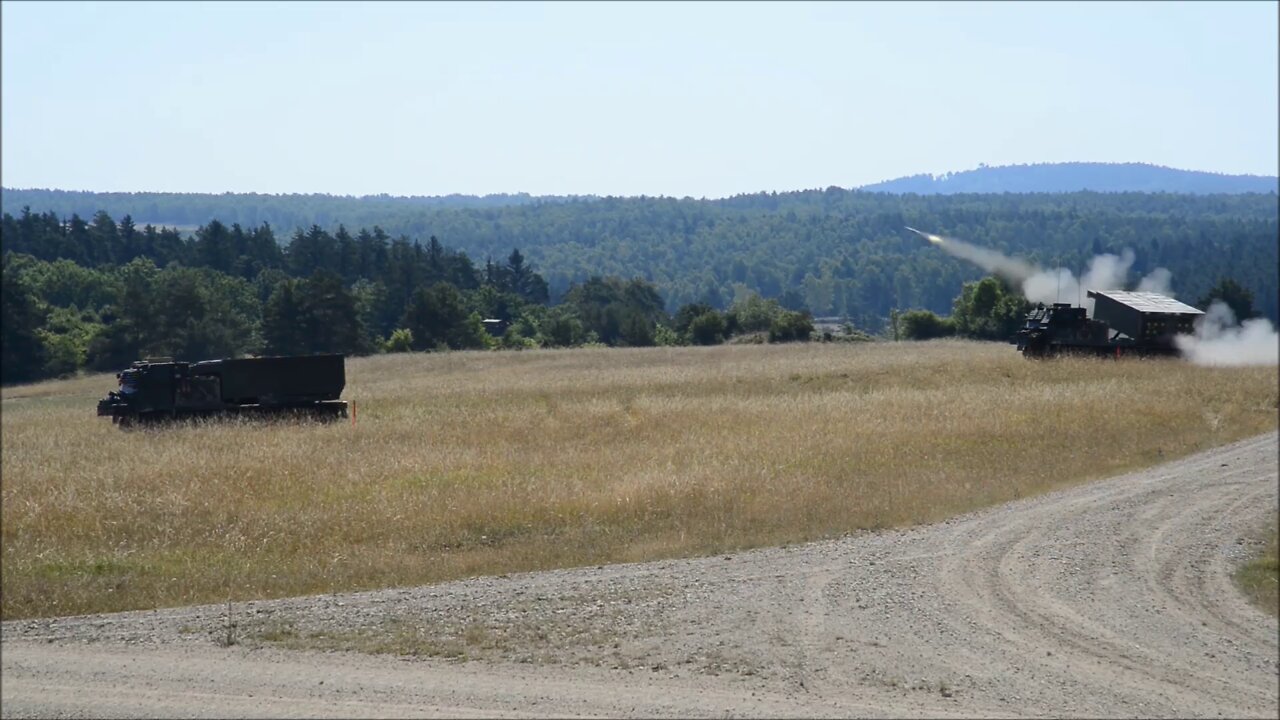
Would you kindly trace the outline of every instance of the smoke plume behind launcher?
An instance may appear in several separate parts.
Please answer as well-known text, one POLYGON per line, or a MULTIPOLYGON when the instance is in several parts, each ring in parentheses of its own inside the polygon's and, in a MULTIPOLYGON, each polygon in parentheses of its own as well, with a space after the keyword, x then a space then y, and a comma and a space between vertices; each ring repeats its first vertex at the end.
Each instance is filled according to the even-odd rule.
POLYGON ((1231 366, 1280 364, 1280 338, 1269 320, 1262 318, 1249 319, 1238 323, 1230 307, 1220 301, 1214 301, 1206 312, 1205 316, 1198 321, 1195 335, 1175 337, 1175 342, 1183 355, 1197 364, 1231 366))
MULTIPOLYGON (((906 228, 949 254, 972 263, 1018 287, 1029 301, 1048 305, 1056 302, 1081 303, 1092 317, 1094 304, 1087 294, 1089 290, 1123 290, 1135 257, 1127 248, 1121 255, 1104 254, 1093 257, 1080 278, 1066 268, 1044 269, 1024 260, 954 238, 924 232, 908 226, 906 228)), ((1280 353, 1280 339, 1270 321, 1260 318, 1238 323, 1225 305, 1215 302, 1198 325, 1194 336, 1180 337, 1177 344, 1183 355, 1199 365, 1238 365, 1277 364, 1280 353)), ((1141 278, 1134 290, 1174 296, 1170 285, 1171 272, 1164 268, 1158 268, 1141 278)))

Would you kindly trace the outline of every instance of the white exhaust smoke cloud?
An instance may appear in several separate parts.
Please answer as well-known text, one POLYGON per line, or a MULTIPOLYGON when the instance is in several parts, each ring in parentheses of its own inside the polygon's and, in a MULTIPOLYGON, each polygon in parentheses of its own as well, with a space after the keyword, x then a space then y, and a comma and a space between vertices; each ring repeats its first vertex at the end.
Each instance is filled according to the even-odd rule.
POLYGON ((1152 292, 1162 294, 1170 297, 1174 297, 1171 287, 1171 272, 1162 267, 1154 270, 1140 281, 1136 289, 1138 292, 1152 292))
MULTIPOLYGON (((1022 281, 1023 294, 1031 301, 1048 305, 1057 302, 1066 302, 1076 305, 1083 305, 1092 314, 1094 302, 1087 295, 1088 290, 1112 290, 1123 289, 1135 255, 1126 249, 1121 256, 1106 254, 1096 256, 1090 260, 1087 270, 1078 280, 1071 271, 1065 269, 1041 270, 1022 281)), ((1149 286, 1167 285, 1167 278, 1172 275, 1161 267, 1140 282, 1149 286)))
POLYGON ((1214 301, 1204 316, 1197 321, 1195 334, 1175 337, 1175 342, 1182 354, 1196 364, 1222 366, 1269 365, 1280 364, 1280 336, 1267 318, 1248 319, 1238 325, 1231 308, 1221 301, 1214 301))

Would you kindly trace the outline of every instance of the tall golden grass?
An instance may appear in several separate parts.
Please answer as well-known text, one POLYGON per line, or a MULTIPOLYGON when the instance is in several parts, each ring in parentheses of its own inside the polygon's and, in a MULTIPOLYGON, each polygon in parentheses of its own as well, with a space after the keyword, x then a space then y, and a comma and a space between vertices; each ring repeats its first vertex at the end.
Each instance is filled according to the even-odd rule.
POLYGON ((819 538, 861 529, 917 523, 1165 460, 1277 427, 1277 380, 1274 368, 1201 368, 1179 361, 1025 360, 1006 345, 938 342, 393 355, 349 360, 346 398, 356 404, 357 422, 337 424, 226 422, 124 432, 94 415, 94 403, 114 382, 110 374, 6 389, 2 395, 3 576, 0 612, 5 620, 427 583, 481 574, 680 556, 819 538))

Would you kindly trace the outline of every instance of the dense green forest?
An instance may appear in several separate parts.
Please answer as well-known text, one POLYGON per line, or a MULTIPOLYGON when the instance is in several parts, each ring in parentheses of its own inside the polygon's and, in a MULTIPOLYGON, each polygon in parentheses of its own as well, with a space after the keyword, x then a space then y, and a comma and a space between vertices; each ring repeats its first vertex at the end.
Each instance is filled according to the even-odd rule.
POLYGON ((878 333, 918 338, 950 333, 999 339, 1014 329, 1026 306, 1019 293, 902 229, 909 224, 1051 266, 1082 269, 1095 254, 1133 251, 1132 282, 1160 266, 1172 271, 1172 291, 1193 303, 1221 291, 1225 280, 1261 314, 1277 319, 1278 209, 1274 195, 1064 194, 896 196, 835 189, 748 195, 713 201, 665 198, 492 199, 494 206, 431 206, 390 199, 349 198, 278 196, 252 207, 235 202, 247 196, 150 196, 158 214, 204 212, 219 205, 268 218, 279 212, 380 219, 365 225, 283 227, 265 218, 253 223, 208 218, 190 230, 97 210, 85 216, 24 208, 0 221, 0 251, 4 259, 4 382, 19 382, 92 369, 116 369, 141 356, 167 355, 192 359, 248 353, 371 352, 456 348, 713 343, 747 335, 775 341, 809 339, 815 316, 837 316, 847 324, 846 338, 878 333))
POLYGON ((359 354, 421 350, 552 347, 587 345, 634 346, 719 343, 737 335, 775 342, 808 341, 815 330, 809 314, 782 308, 777 301, 749 293, 726 311, 699 304, 686 305, 671 318, 657 289, 643 280, 598 276, 570 286, 557 305, 551 305, 546 282, 515 248, 500 262, 473 263, 466 254, 447 248, 434 235, 424 243, 402 235, 391 239, 379 226, 350 233, 342 225, 332 234, 316 226, 295 232, 281 245, 268 223, 248 230, 214 220, 190 236, 98 212, 87 222, 77 215, 64 222, 54 214, 23 212, 17 217, 5 213, 0 228, 3 255, 2 381, 8 384, 68 375, 83 370, 121 369, 137 358, 163 356, 192 360, 256 353, 278 355, 332 352, 359 354))
POLYGON ((1095 254, 1134 251, 1134 279, 1162 266, 1172 272, 1172 290, 1183 299, 1201 297, 1220 277, 1232 277, 1255 295, 1261 313, 1277 318, 1277 197, 1271 194, 1188 195, 1133 193, 890 195, 833 188, 783 193, 761 193, 714 200, 663 198, 565 198, 491 197, 487 206, 433 206, 424 198, 354 197, 279 195, 107 194, 4 190, 4 210, 20 216, 22 204, 49 211, 65 222, 73 213, 88 219, 101 209, 115 217, 131 216, 138 225, 180 227, 184 234, 217 218, 228 226, 272 227, 280 242, 314 225, 332 234, 344 227, 380 227, 386 237, 436 238, 477 261, 503 258, 517 246, 545 279, 552 302, 593 276, 641 278, 660 290, 668 313, 693 302, 722 309, 753 292, 793 309, 806 308, 816 316, 848 316, 859 328, 881 329, 892 309, 918 308, 946 314, 963 283, 982 278, 982 270, 943 253, 902 229, 907 225, 1079 272, 1095 254))
POLYGON ((1101 192, 1158 192, 1204 194, 1227 193, 1276 193, 1280 188, 1277 176, 1236 175, 1184 170, 1140 163, 1050 163, 992 167, 983 165, 976 169, 937 176, 926 174, 909 176, 864 186, 863 190, 876 192, 929 194, 1031 192, 1059 193, 1086 190, 1101 192))

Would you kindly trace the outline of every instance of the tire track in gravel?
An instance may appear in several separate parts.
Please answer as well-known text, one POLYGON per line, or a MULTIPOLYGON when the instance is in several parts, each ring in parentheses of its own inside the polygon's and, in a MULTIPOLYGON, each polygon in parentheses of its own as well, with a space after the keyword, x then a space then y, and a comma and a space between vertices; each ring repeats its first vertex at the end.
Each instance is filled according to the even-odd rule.
POLYGON ((830 684, 821 676, 826 670, 823 659, 829 651, 831 635, 826 632, 827 620, 826 591, 838 575, 838 567, 832 566, 811 572, 805 579, 804 590, 800 605, 802 614, 798 655, 798 683, 805 691, 822 694, 830 684))
POLYGON ((144 716, 460 716, 466 715, 745 716, 900 716, 1275 717, 1280 714, 1280 646, 1276 619, 1249 606, 1232 585, 1231 571, 1248 553, 1241 540, 1278 515, 1278 435, 1274 432, 1147 470, 1025 499, 927 526, 722 556, 483 578, 425 587, 242 604, 244 647, 216 648, 225 620, 222 605, 3 624, 2 716, 144 716), (431 642, 444 643, 468 627, 480 627, 496 642, 468 649, 469 662, 276 649, 252 640, 254 631, 286 624, 299 632, 366 632, 388 623, 419 628, 431 642))
MULTIPOLYGON (((1024 660, 1020 669, 1034 678, 1047 676, 1074 677, 1094 685, 1141 686, 1149 693, 1152 681, 1161 684, 1158 691, 1167 698, 1170 691, 1178 692, 1178 682, 1186 668, 1165 665, 1133 640, 1130 633, 1119 631, 1058 597, 1054 587, 1038 582, 1039 577, 1026 577, 1023 570, 1028 559, 1044 552, 1046 536, 1023 523, 1013 529, 1019 532, 999 532, 988 553, 978 558, 979 572, 971 572, 969 579, 985 586, 986 592, 980 593, 982 603, 991 609, 1001 637, 1015 637, 1029 663, 1024 660)), ((1069 526, 1072 512, 1058 520, 1069 526)), ((1071 539, 1057 539, 1051 545, 1065 545, 1071 539)))
MULTIPOLYGON (((1176 474, 1147 473, 1146 481, 1092 485, 1077 501, 1052 503, 1013 518, 988 517, 982 534, 968 539, 975 550, 951 563, 940 584, 944 591, 950 587, 984 618, 990 634, 1019 649, 1020 672, 1039 682, 1079 686, 1086 696, 1106 698, 1139 714, 1246 715, 1276 708, 1276 657, 1275 622, 1245 608, 1230 586, 1229 573, 1216 544, 1205 540, 1227 529, 1243 534, 1252 528, 1239 518, 1260 516, 1244 510, 1276 508, 1274 456, 1262 464, 1270 469, 1251 483, 1246 497, 1233 499, 1228 481, 1205 482, 1221 464, 1215 452, 1186 461, 1176 474), (1206 662, 1188 649, 1224 644, 1249 648, 1232 663, 1206 662), (1234 597, 1226 612, 1207 611, 1204 598, 1234 597), (1216 579, 1207 582, 1204 566, 1215 557, 1216 579), (1242 665, 1262 669, 1265 674, 1249 673, 1242 665)), ((1274 436, 1242 447, 1274 452, 1274 436)))
MULTIPOLYGON (((1205 523, 1212 520, 1203 514, 1183 513, 1176 527, 1166 526, 1152 537, 1147 549, 1150 565, 1155 569, 1147 577, 1148 586, 1153 593, 1161 594, 1179 606, 1179 611, 1190 621, 1211 622, 1217 631, 1231 635, 1243 642, 1257 643, 1266 641, 1263 628, 1255 623, 1244 622, 1249 617, 1240 611, 1240 596, 1224 591, 1231 586, 1231 568, 1222 553, 1191 559, 1162 551, 1162 544, 1168 539, 1203 534, 1206 530, 1205 523), (1195 573, 1192 563, 1210 565, 1204 572, 1195 573)), ((1229 517, 1237 516, 1250 507, 1267 503, 1267 487, 1248 487, 1240 482, 1242 495, 1218 515, 1229 517)))

